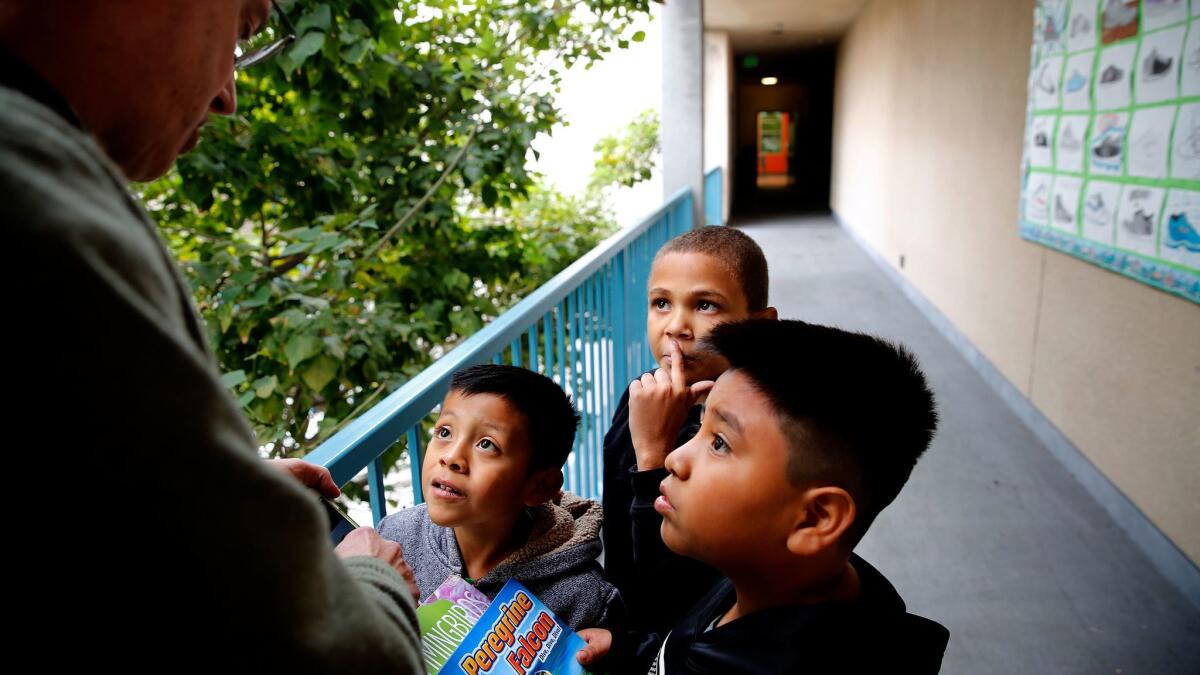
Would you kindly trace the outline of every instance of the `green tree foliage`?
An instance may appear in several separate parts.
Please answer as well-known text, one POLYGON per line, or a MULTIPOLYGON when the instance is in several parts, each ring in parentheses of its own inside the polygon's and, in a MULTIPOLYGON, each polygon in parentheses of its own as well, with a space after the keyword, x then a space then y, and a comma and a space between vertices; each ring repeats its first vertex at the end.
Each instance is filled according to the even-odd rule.
POLYGON ((302 455, 340 425, 424 368, 438 353, 474 331, 599 241, 612 227, 604 209, 565 198, 539 187, 525 167, 530 142, 560 119, 553 98, 562 68, 589 64, 622 43, 632 21, 648 12, 649 0, 402 0, 333 0, 284 4, 297 28, 298 40, 280 56, 238 76, 239 107, 236 116, 212 120, 198 149, 181 159, 172 173, 142 189, 143 199, 184 268, 229 385, 273 455, 302 455))
POLYGON ((600 191, 609 186, 631 186, 649 179, 660 149, 658 113, 654 110, 645 110, 619 132, 602 138, 593 147, 598 156, 589 188, 600 191))

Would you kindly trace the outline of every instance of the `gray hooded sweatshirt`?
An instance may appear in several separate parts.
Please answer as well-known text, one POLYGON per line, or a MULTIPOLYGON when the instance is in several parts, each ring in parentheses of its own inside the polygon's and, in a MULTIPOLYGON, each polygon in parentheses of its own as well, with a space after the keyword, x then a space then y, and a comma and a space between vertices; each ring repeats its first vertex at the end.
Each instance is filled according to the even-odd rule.
MULTIPOLYGON (((574 629, 611 625, 623 616, 623 607, 617 590, 605 580, 597 559, 602 547, 599 537, 602 521, 602 509, 599 503, 564 492, 554 500, 530 509, 533 520, 529 539, 525 545, 502 562, 476 583, 478 589, 492 599, 510 578, 515 578, 532 592, 562 620, 574 629)), ((377 528, 382 537, 399 543, 415 577, 423 598, 429 596, 451 574, 464 576, 464 566, 453 529, 431 523, 425 503, 385 517, 377 528)))

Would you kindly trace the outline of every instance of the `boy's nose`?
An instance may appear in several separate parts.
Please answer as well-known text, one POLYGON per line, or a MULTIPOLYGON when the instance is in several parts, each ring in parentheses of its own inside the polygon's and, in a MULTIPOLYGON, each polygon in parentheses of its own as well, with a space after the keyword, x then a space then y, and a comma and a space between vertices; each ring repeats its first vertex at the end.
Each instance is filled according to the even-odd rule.
POLYGON ((666 334, 670 337, 688 339, 691 337, 691 330, 685 316, 681 313, 673 315, 667 325, 666 334))
POLYGON ((461 447, 457 444, 453 444, 444 451, 439 460, 440 464, 455 471, 463 471, 466 465, 464 454, 461 447))
POLYGON ((668 453, 665 459, 664 466, 668 471, 671 474, 684 481, 690 472, 690 465, 688 455, 691 446, 698 440, 695 436, 693 439, 668 453))

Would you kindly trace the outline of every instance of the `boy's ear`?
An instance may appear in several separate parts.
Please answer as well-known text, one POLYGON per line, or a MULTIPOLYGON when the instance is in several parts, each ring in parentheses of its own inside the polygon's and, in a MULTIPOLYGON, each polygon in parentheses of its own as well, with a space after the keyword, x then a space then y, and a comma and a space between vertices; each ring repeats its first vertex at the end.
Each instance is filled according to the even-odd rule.
POLYGON ((843 537, 856 518, 856 507, 853 497, 844 489, 834 486, 821 486, 807 489, 801 497, 792 531, 787 540, 788 549, 794 555, 808 557, 830 550, 839 545, 843 537))
POLYGON ((561 469, 557 468, 543 468, 533 472, 527 481, 526 493, 524 500, 526 506, 536 506, 551 500, 557 496, 563 485, 564 479, 561 469))
POLYGON ((767 307, 762 310, 752 313, 752 318, 761 319, 778 320, 778 312, 776 308, 772 307, 767 307))

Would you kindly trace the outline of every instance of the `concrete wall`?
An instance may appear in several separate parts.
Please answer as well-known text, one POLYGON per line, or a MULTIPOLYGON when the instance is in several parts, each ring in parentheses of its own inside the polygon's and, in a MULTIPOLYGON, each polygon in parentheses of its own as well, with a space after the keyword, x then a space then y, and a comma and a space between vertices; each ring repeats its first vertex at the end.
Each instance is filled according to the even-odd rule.
POLYGON ((841 43, 836 86, 832 204, 835 211, 939 308, 1061 431, 1194 561, 1200 561, 1200 319, 1199 306, 1017 237, 1018 196, 1033 0, 871 0, 841 43))
POLYGON ((731 140, 733 120, 732 111, 733 99, 733 53, 729 34, 721 31, 705 31, 704 36, 704 108, 703 112, 704 138, 703 160, 705 173, 715 168, 721 168, 723 176, 722 197, 722 222, 728 222, 731 202, 733 144, 731 140))

